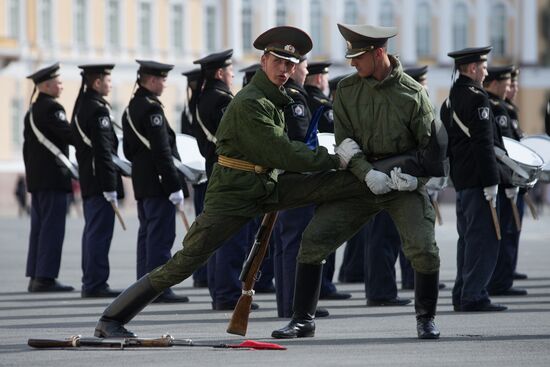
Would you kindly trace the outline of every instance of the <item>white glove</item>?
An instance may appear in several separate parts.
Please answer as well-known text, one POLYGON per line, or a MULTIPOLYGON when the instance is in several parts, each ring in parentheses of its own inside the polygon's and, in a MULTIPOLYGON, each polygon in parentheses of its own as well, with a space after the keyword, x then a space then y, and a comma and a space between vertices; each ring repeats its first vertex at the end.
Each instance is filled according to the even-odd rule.
POLYGON ((117 192, 115 191, 111 191, 107 192, 103 192, 103 195, 105 199, 109 202, 111 202, 117 207, 118 207, 117 192))
POLYGON ((177 191, 170 194, 169 196, 169 200, 176 206, 177 206, 178 210, 183 211, 184 197, 183 192, 181 189, 177 191))
POLYGON ((519 191, 519 187, 515 186, 516 187, 506 188, 505 189, 505 194, 507 198, 512 199, 513 203, 515 204, 517 200, 517 198, 519 191))
POLYGON ((429 197, 432 201, 436 202, 438 199, 439 190, 431 189, 427 188, 427 193, 429 197))
POLYGON ((391 191, 390 185, 391 181, 390 177, 384 173, 373 169, 372 169, 365 175, 365 181, 370 190, 376 195, 385 194, 391 191))
POLYGON ((418 182, 417 178, 413 176, 408 174, 402 173, 400 167, 394 167, 390 173, 391 179, 390 188, 395 190, 402 191, 414 191, 418 186, 418 182))
POLYGON ((493 186, 484 187, 483 190, 485 198, 488 202, 490 202, 493 207, 496 208, 496 201, 498 190, 498 185, 491 185, 493 186))
POLYGON ((357 154, 363 152, 359 146, 355 141, 350 138, 345 138, 339 145, 335 147, 335 154, 339 156, 340 162, 340 169, 346 169, 349 162, 353 156, 357 154))

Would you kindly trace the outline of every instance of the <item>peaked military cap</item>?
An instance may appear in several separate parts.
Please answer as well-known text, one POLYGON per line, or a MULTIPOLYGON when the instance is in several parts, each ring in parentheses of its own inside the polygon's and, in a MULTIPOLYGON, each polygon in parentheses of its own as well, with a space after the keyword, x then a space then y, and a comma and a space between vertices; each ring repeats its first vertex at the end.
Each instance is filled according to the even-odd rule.
POLYGON ((58 72, 60 67, 58 62, 50 66, 40 69, 34 73, 26 77, 29 79, 32 79, 35 84, 37 85, 43 82, 54 78, 60 75, 59 74, 58 72))
POLYGON ((313 47, 312 41, 308 34, 297 28, 289 26, 277 26, 266 31, 256 38, 253 45, 256 49, 261 50, 265 53, 269 53, 275 56, 292 62, 296 64, 304 60, 303 58, 313 47))
POLYGON ((492 50, 492 46, 485 46, 487 47, 466 48, 461 50, 450 52, 447 55, 455 60, 455 65, 469 64, 470 63, 485 61, 487 60, 487 54, 492 50))
POLYGON ((188 82, 199 80, 202 74, 201 72, 201 68, 196 68, 182 73, 182 75, 186 76, 188 80, 188 82))
POLYGON ((404 72, 410 76, 418 82, 420 82, 427 79, 428 66, 426 65, 423 66, 417 67, 408 67, 404 69, 404 72))
POLYGON ((512 73, 514 69, 514 65, 507 65, 509 66, 504 66, 488 67, 487 70, 488 74, 485 79, 485 81, 494 81, 492 80, 500 81, 502 80, 511 79, 512 73))
POLYGON ((239 72, 250 73, 255 73, 261 66, 261 64, 260 63, 256 63, 249 66, 239 70, 239 72))
POLYGON ((139 71, 138 69, 138 74, 144 74, 156 76, 165 77, 168 75, 169 71, 173 69, 174 65, 167 64, 161 63, 155 61, 147 60, 135 60, 140 66, 139 71))
POLYGON ((347 47, 346 58, 350 59, 361 55, 378 47, 382 47, 386 44, 388 39, 397 35, 397 27, 384 27, 368 25, 350 25, 338 24, 338 28, 343 37, 347 42, 347 47))
POLYGON ((115 66, 114 64, 88 64, 86 65, 79 65, 78 67, 83 70, 82 71, 83 74, 97 74, 110 75, 112 70, 115 66))
POLYGON ((203 70, 214 70, 219 68, 223 68, 227 66, 233 64, 231 59, 233 54, 233 49, 229 49, 224 51, 210 54, 204 57, 193 62, 195 64, 200 64, 203 70))
POLYGON ((325 74, 329 73, 329 68, 331 65, 331 63, 325 62, 312 62, 307 65, 308 75, 325 74))

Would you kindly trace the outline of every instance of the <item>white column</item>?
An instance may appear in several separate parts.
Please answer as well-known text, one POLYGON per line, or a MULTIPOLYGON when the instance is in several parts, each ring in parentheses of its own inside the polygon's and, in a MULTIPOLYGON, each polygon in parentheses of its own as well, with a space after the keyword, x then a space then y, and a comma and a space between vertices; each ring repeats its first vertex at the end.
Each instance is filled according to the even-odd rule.
MULTIPOLYGON (((276 4, 277 0, 264 0, 260 2, 254 0, 254 4, 258 5, 256 14, 260 15, 261 20, 259 29, 254 33, 253 31, 253 36, 257 34, 258 35, 271 28, 276 25, 276 4)), ((277 1, 283 1, 279 0, 277 1)))
POLYGON ((522 18, 518 20, 518 26, 521 31, 521 44, 516 46, 521 50, 521 60, 522 64, 527 64, 536 65, 538 57, 537 40, 538 39, 537 34, 537 0, 524 0, 520 2, 521 9, 520 13, 522 18))
POLYGON ((475 20, 476 33, 475 44, 474 46, 486 46, 490 44, 489 27, 489 21, 487 5, 489 3, 485 0, 477 0, 476 4, 475 15, 476 15, 475 20))
POLYGON ((400 39, 401 59, 403 64, 415 64, 417 60, 416 47, 416 1, 412 1, 403 1, 400 8, 402 23, 400 29, 398 29, 398 36, 400 39))
MULTIPOLYGON (((365 1, 360 1, 359 4, 360 14, 360 18, 366 18, 366 23, 370 25, 379 25, 380 23, 379 4, 380 0, 369 0, 365 5, 365 1)), ((364 22, 359 18, 359 24, 364 22)))
POLYGON ((345 42, 338 29, 337 23, 343 23, 343 12, 344 14, 343 6, 344 2, 341 0, 329 0, 328 7, 331 10, 328 12, 329 22, 329 46, 330 60, 335 61, 345 61, 345 42))
POLYGON ((292 18, 292 23, 297 27, 303 30, 310 35, 310 11, 309 0, 292 0, 287 3, 287 12, 292 18))
POLYGON ((454 51, 450 49, 453 47, 452 40, 452 28, 451 7, 452 3, 448 1, 439 2, 440 6, 437 27, 438 40, 437 51, 437 59, 439 64, 449 64, 452 60, 447 56, 447 52, 454 51))
POLYGON ((225 21, 227 25, 226 31, 228 32, 227 39, 228 44, 222 46, 223 49, 233 48, 233 59, 237 61, 241 59, 242 55, 242 0, 228 0, 227 5, 228 9, 225 15, 225 21))

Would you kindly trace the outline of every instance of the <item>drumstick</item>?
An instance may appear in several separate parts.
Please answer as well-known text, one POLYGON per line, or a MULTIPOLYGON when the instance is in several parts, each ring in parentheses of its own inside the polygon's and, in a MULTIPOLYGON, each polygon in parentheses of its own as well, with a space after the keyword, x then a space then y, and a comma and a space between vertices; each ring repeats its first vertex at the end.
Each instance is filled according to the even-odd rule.
POLYGON ((492 204, 492 200, 488 202, 491 212, 496 234, 498 240, 501 240, 501 234, 499 222, 497 214, 495 209, 492 204))
POLYGON ((521 231, 521 222, 518 209, 516 204, 514 200, 511 198, 509 198, 512 209, 514 219, 516 226, 516 228, 518 232, 521 231))
POLYGON ((123 219, 116 205, 111 200, 111 205, 115 213, 115 214, 119 221, 124 231, 126 230, 126 227, 123 219))
POLYGON ((436 216, 438 223, 441 226, 443 224, 441 215, 438 203, 438 201, 431 198, 430 199, 432 204, 434 208, 436 216))
POLYGON ((186 216, 183 210, 181 210, 178 208, 177 210, 180 214, 180 216, 184 225, 184 226, 186 229, 186 231, 189 231, 190 226, 186 216))
POLYGON ((529 208, 531 213, 534 220, 538 220, 538 216, 536 208, 532 200, 528 194, 527 191, 524 195, 524 200, 527 204, 529 208))

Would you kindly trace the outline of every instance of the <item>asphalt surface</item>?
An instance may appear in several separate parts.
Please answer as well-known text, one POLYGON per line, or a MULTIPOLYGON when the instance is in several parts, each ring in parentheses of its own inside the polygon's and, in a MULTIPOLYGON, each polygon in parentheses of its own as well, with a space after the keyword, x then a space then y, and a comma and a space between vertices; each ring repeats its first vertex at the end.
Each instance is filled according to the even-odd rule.
MULTIPOLYGON (((276 318, 275 295, 257 295, 254 299, 262 309, 252 312, 246 338, 239 337, 225 333, 230 313, 210 310, 210 299, 207 289, 192 288, 189 279, 175 288, 176 292, 190 297, 190 303, 177 305, 151 304, 129 324, 129 328, 143 337, 156 338, 166 334, 200 343, 215 344, 220 343, 237 344, 247 339, 276 342, 287 347, 287 351, 264 351, 202 347, 144 348, 137 349, 75 348, 56 350, 36 350, 27 346, 28 338, 62 339, 75 335, 92 336, 95 323, 110 299, 81 299, 79 292, 51 294, 31 294, 26 291, 28 280, 24 275, 29 227, 29 218, 0 218, 0 366, 233 366, 416 366, 550 366, 550 211, 548 207, 537 222, 527 215, 524 220, 518 270, 529 274, 529 280, 516 281, 516 286, 527 288, 529 295, 521 297, 493 297, 493 301, 509 305, 509 311, 494 313, 457 313, 452 310, 450 290, 455 276, 455 256, 456 238, 454 206, 442 205, 444 224, 435 228, 442 261, 441 278, 448 286, 440 292, 437 322, 443 336, 437 341, 419 341, 416 336, 413 305, 398 307, 366 307, 363 284, 337 284, 339 290, 350 292, 354 297, 344 301, 320 301, 321 305, 329 309, 331 317, 317 320, 317 332, 314 338, 278 341, 269 338, 272 330, 283 326, 287 320, 276 318)), ((111 288, 125 288, 135 279, 135 264, 137 219, 131 207, 124 212, 128 229, 125 233, 117 224, 111 252, 111 288)), ((68 218, 60 281, 80 288, 80 240, 84 219, 73 217, 68 218)), ((184 233, 180 224, 174 249, 178 249, 184 233)), ((400 291, 400 297, 413 297, 412 291, 400 291)), ((343 248, 337 252, 339 265, 343 248)))

